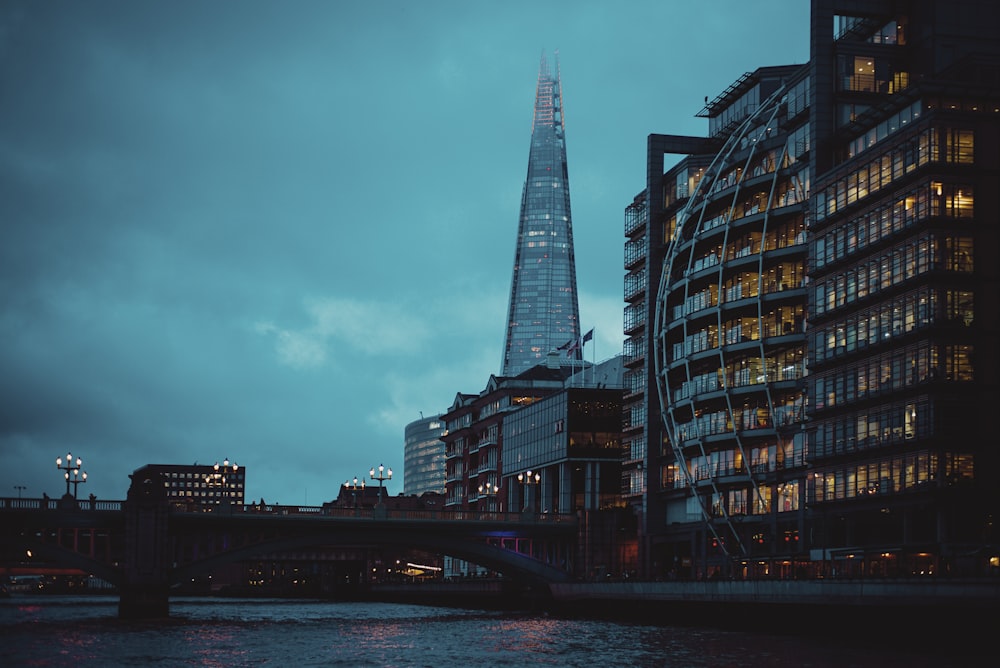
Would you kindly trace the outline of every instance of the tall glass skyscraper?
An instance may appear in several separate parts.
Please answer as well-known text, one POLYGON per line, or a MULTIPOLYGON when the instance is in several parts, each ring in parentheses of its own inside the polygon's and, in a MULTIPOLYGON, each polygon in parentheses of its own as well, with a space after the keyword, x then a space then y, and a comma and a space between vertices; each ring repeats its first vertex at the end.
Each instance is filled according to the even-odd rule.
MULTIPOLYGON (((553 74, 543 53, 538 76, 527 177, 523 190, 507 324, 502 375, 513 376, 541 363, 552 349, 562 348, 579 336, 579 310, 576 284, 569 187, 558 59, 553 74)), ((580 351, 578 347, 568 354, 580 360, 580 351)))

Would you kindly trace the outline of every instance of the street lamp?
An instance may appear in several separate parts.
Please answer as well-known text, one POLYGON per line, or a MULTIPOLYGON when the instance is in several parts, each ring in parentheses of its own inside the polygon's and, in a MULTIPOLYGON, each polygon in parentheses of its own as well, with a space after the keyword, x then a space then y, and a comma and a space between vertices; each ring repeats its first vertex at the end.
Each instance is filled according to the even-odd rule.
POLYGON ((362 493, 362 498, 366 485, 364 479, 362 478, 359 486, 359 480, 356 475, 353 479, 353 486, 350 481, 345 482, 345 487, 352 490, 352 496, 353 506, 356 510, 358 507, 357 492, 360 489, 362 493))
POLYGON ((478 487, 479 497, 481 498, 485 497, 489 500, 486 501, 487 510, 492 511, 496 511, 496 498, 500 490, 499 486, 494 483, 487 482, 486 484, 480 484, 478 487))
POLYGON ((19 500, 22 496, 22 491, 26 489, 26 486, 20 485, 15 485, 14 488, 17 489, 18 493, 19 500))
POLYGON ((86 472, 81 473, 80 468, 82 464, 82 459, 77 457, 74 463, 72 455, 69 452, 66 457, 65 467, 63 464, 63 459, 60 457, 56 459, 57 469, 65 472, 64 477, 66 481, 66 497, 70 497, 70 485, 74 484, 73 494, 73 498, 76 499, 78 485, 86 482, 87 476, 86 472))
POLYGON ((523 510, 527 511, 531 510, 532 503, 531 500, 531 485, 533 484, 537 485, 540 481, 541 478, 540 473, 529 470, 525 473, 519 473, 517 477, 519 483, 523 486, 527 486, 527 495, 528 499, 525 503, 523 510))
POLYGON ((383 482, 392 478, 392 468, 387 469, 381 464, 377 468, 378 474, 376 477, 376 469, 373 467, 370 471, 370 478, 379 482, 379 505, 382 505, 383 491, 383 482))

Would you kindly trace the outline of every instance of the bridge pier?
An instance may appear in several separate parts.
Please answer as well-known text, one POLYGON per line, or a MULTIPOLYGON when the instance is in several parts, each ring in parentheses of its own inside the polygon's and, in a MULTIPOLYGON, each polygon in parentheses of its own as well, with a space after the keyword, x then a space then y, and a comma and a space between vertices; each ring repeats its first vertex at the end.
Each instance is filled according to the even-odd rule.
POLYGON ((119 619, 143 619, 167 617, 169 613, 170 569, 168 535, 169 505, 160 476, 140 469, 131 476, 132 480, 125 505, 126 547, 123 578, 120 584, 119 619))
POLYGON ((131 619, 129 620, 160 618, 169 616, 169 585, 151 584, 127 584, 120 589, 119 609, 118 613, 119 619, 131 619))

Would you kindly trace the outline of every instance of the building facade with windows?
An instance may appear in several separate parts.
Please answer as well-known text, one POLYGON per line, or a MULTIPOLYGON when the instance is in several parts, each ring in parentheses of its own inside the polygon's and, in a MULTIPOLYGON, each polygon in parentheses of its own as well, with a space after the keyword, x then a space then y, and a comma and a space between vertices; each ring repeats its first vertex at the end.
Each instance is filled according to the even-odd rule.
POLYGON ((503 425, 507 416, 563 389, 565 380, 572 374, 572 367, 559 364, 558 354, 549 354, 550 364, 537 366, 512 378, 491 376, 485 388, 478 394, 458 394, 451 406, 441 417, 447 430, 440 436, 445 445, 446 488, 445 507, 451 509, 508 512, 512 509, 506 495, 512 493, 509 487, 502 487, 504 440, 503 425))
MULTIPOLYGON (((543 53, 537 84, 527 175, 523 190, 506 327, 506 333, 501 374, 511 378, 545 361, 547 353, 579 338, 579 316, 561 85, 558 61, 553 73, 543 53)), ((574 359, 581 360, 579 350, 573 352, 574 359)))
MULTIPOLYGON (((684 160, 666 176, 671 184, 688 180, 693 164, 698 175, 676 207, 659 283, 653 335, 656 389, 665 438, 650 469, 663 523, 649 539, 650 568, 659 575, 700 578, 714 573, 737 577, 768 576, 791 571, 802 550, 797 538, 801 529, 805 478, 804 433, 806 204, 810 178, 808 158, 808 71, 803 66, 763 67, 740 78, 705 108, 712 154, 684 160)), ((660 149, 687 148, 683 142, 663 138, 660 149)))
POLYGON ((853 575, 980 574, 990 551, 999 552, 994 526, 998 504, 997 430, 991 415, 997 405, 1000 345, 998 273, 1000 258, 1000 47, 995 30, 1000 18, 996 3, 974 2, 843 3, 827 0, 813 2, 811 72, 814 87, 815 178, 810 206, 808 382, 810 475, 806 495, 813 538, 811 556, 834 572, 853 575))
POLYGON ((404 432, 404 463, 403 494, 408 495, 419 496, 427 492, 445 493, 445 443, 440 439, 445 429, 445 424, 438 415, 428 418, 422 418, 407 425, 404 432))
POLYGON ((132 480, 158 477, 166 490, 167 499, 170 504, 186 510, 198 510, 209 512, 221 506, 244 505, 245 498, 246 468, 224 459, 224 462, 211 465, 185 465, 151 464, 142 467, 129 476, 132 480))
POLYGON ((991 419, 1000 377, 1000 238, 1000 44, 993 33, 998 21, 997 5, 976 0, 887 2, 875 0, 813 0, 809 64, 761 68, 741 78, 705 108, 710 130, 706 138, 650 135, 646 189, 626 209, 626 445, 624 488, 640 519, 640 563, 644 574, 704 577, 719 570, 733 577, 972 575, 1000 568, 996 521, 1000 486, 996 429, 991 419), (663 154, 683 156, 665 171, 663 154))

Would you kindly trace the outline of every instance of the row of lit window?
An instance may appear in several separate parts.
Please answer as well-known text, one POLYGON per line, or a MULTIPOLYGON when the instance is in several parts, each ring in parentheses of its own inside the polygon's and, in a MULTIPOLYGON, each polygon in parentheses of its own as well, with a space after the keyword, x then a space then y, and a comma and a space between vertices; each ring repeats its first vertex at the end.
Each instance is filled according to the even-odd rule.
POLYGON ((242 487, 242 480, 235 480, 228 478, 224 482, 220 479, 212 478, 206 481, 205 475, 200 478, 192 481, 168 482, 164 485, 170 489, 195 488, 216 488, 238 489, 242 487))
POLYGON ((924 341, 904 348, 888 351, 880 355, 869 357, 812 377, 812 393, 817 411, 919 385, 930 380, 941 379, 948 381, 967 382, 974 380, 973 346, 956 344, 934 344, 924 341))
MULTIPOLYGON (((767 294, 800 287, 804 283, 805 273, 802 263, 794 262, 782 262, 766 269, 762 275, 752 272, 740 272, 727 278, 722 284, 724 301, 729 302, 757 296, 760 291, 767 294)), ((713 281, 703 289, 687 297, 683 303, 674 307, 671 312, 673 320, 678 321, 684 317, 705 309, 718 306, 719 284, 713 281)))
POLYGON ((974 304, 973 293, 969 291, 943 290, 944 299, 938 300, 939 290, 923 288, 903 295, 893 300, 878 304, 847 319, 826 325, 815 334, 810 352, 812 362, 824 362, 937 323, 944 321, 970 326, 974 319, 974 304))
POLYGON ((900 145, 890 147, 884 154, 874 157, 863 165, 813 195, 813 205, 814 221, 820 222, 844 208, 888 186, 919 166, 943 160, 948 163, 969 164, 973 163, 974 143, 974 133, 970 130, 962 130, 943 128, 928 128, 900 145))
MULTIPOLYGON (((789 178, 779 180, 774 186, 773 198, 767 191, 761 190, 746 196, 740 201, 715 216, 700 221, 696 229, 690 231, 702 237, 706 233, 748 216, 767 211, 769 203, 774 208, 786 207, 805 201, 808 196, 808 184, 800 179, 798 175, 793 175, 789 178)), ((684 220, 684 226, 696 222, 692 219, 684 220)))
POLYGON ((898 71, 894 69, 894 64, 889 58, 878 58, 868 55, 861 56, 849 54, 843 54, 838 56, 837 62, 839 74, 838 82, 840 91, 864 92, 893 95, 897 94, 909 85, 909 73, 905 71, 898 71))
POLYGON ((774 427, 768 408, 749 408, 745 410, 737 410, 731 411, 727 409, 713 412, 696 414, 693 420, 675 425, 674 431, 675 441, 680 444, 692 439, 724 434, 732 434, 759 429, 769 429, 774 427))
MULTIPOLYGON (((747 178, 753 178, 774 172, 776 167, 776 152, 772 150, 757 156, 753 156, 751 166, 747 168, 747 178)), ((744 163, 740 162, 726 173, 720 175, 716 180, 710 192, 714 194, 722 190, 730 188, 739 184, 744 176, 744 163)))
POLYGON ((779 513, 799 511, 800 505, 800 481, 794 480, 774 485, 763 485, 747 488, 734 488, 712 493, 708 507, 711 517, 756 515, 768 515, 775 511, 779 513))
POLYGON ((974 215, 974 194, 971 186, 931 181, 898 197, 890 203, 871 210, 837 227, 828 233, 816 236, 811 254, 813 265, 817 270, 829 263, 842 260, 857 252, 866 252, 869 245, 932 217, 946 217, 956 219, 971 219, 974 215))
POLYGON ((724 344, 731 345, 743 342, 756 341, 760 339, 762 334, 766 338, 801 333, 804 320, 804 307, 800 304, 793 306, 781 307, 759 315, 731 319, 723 323, 724 344))
MULTIPOLYGON (((719 326, 712 324, 685 337, 683 341, 672 345, 672 361, 677 361, 695 354, 718 348, 720 344, 719 326)), ((765 321, 764 336, 780 336, 797 333, 802 330, 803 320, 800 313, 796 314, 797 308, 788 307, 792 310, 782 309, 774 309, 759 317, 765 321), (790 321, 785 319, 785 314, 795 314, 790 321)), ((722 324, 722 344, 727 345, 760 340, 759 321, 757 317, 731 319, 722 324)))
MULTIPOLYGON (((686 477, 673 477, 673 487, 685 487, 690 482, 751 474, 765 474, 787 469, 805 466, 806 454, 805 440, 801 434, 796 434, 793 438, 785 439, 781 442, 750 448, 749 472, 744 463, 742 450, 730 448, 695 456, 687 459, 685 465, 686 477)), ((676 463, 669 467, 676 473, 676 463)))
POLYGON ((969 273, 973 272, 973 238, 965 236, 955 236, 939 233, 928 233, 915 240, 900 244, 850 268, 845 272, 827 277, 817 283, 814 292, 815 314, 821 315, 855 303, 858 299, 884 291, 920 275, 937 271, 969 273))
POLYGON ((810 447, 813 458, 819 458, 854 453, 870 449, 898 445, 911 440, 931 436, 935 430, 933 404, 925 397, 852 412, 833 419, 820 421, 815 424, 815 430, 810 433, 811 440, 810 447))
MULTIPOLYGON (((163 477, 170 480, 203 480, 208 475, 216 473, 214 469, 206 466, 204 471, 200 472, 163 472, 163 477)), ((235 479, 243 479, 243 471, 241 471, 227 473, 227 477, 231 477, 235 479)))
POLYGON ((782 262, 765 269, 763 274, 751 271, 740 272, 729 276, 722 282, 722 289, 725 303, 758 296, 759 293, 768 294, 801 287, 805 280, 805 270, 803 262, 782 262))
MULTIPOLYGON (((793 394, 783 397, 773 397, 773 403, 762 402, 746 403, 740 408, 733 409, 733 419, 729 419, 727 409, 711 415, 705 428, 718 430, 711 433, 732 433, 734 425, 737 431, 750 431, 756 429, 768 429, 778 426, 785 426, 803 420, 803 404, 793 394)), ((697 436, 694 432, 700 425, 696 422, 674 424, 674 431, 679 440, 675 441, 680 445, 683 441, 697 436)), ((669 419, 674 420, 677 413, 672 411, 669 419)), ((699 414, 699 419, 707 417, 699 414)))
POLYGON ((900 493, 920 488, 942 478, 952 483, 973 478, 973 459, 971 455, 948 453, 941 456, 940 467, 937 454, 926 451, 888 458, 869 464, 846 466, 837 470, 816 471, 810 479, 807 491, 809 502, 815 502, 852 499, 865 499, 875 495, 900 493))
POLYGON ((206 490, 186 490, 172 489, 168 491, 168 496, 174 497, 199 498, 204 498, 217 499, 224 495, 220 489, 204 491, 206 490))

